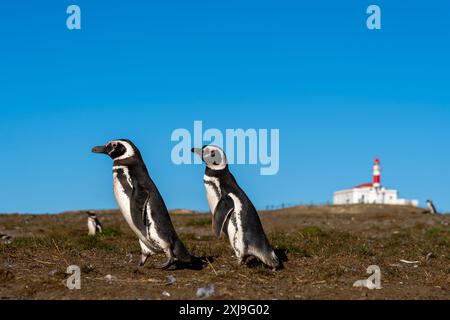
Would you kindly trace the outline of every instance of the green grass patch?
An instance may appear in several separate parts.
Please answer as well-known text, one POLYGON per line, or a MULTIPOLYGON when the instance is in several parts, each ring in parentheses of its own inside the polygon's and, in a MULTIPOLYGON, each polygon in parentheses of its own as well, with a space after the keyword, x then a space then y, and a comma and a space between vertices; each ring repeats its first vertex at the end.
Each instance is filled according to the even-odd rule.
POLYGON ((212 223, 211 218, 194 218, 196 219, 192 219, 187 222, 186 225, 190 227, 200 227, 211 226, 212 223))
POLYGON ((450 229, 446 229, 438 227, 432 227, 434 228, 430 228, 425 231, 425 236, 430 240, 436 245, 441 246, 450 246, 450 229))
POLYGON ((56 234, 43 237, 19 237, 14 239, 12 243, 8 247, 15 249, 48 249, 64 251, 65 250, 73 251, 88 250, 93 250, 116 251, 117 249, 115 246, 110 244, 104 240, 104 236, 100 235, 94 236, 89 236, 85 235, 78 237, 69 237, 56 234))
POLYGON ((101 235, 105 237, 115 237, 123 235, 120 229, 121 228, 115 227, 107 227, 103 228, 103 233, 101 235))
POLYGON ((326 236, 326 232, 325 232, 318 227, 314 226, 310 226, 302 228, 299 232, 302 234, 302 235, 310 237, 314 237, 316 236, 321 237, 326 236))
POLYGON ((116 247, 110 244, 103 240, 101 235, 97 236, 83 236, 75 239, 75 248, 78 248, 82 250, 94 250, 115 251, 116 247))
POLYGON ((374 249, 364 244, 359 247, 359 254, 365 256, 370 257, 372 257, 376 256, 376 253, 374 249))
POLYGON ((296 232, 289 233, 277 232, 270 234, 269 237, 271 244, 277 249, 283 250, 290 254, 298 255, 302 257, 320 257, 343 256, 347 256, 351 254, 363 257, 372 257, 378 254, 372 247, 365 245, 365 240, 357 237, 346 232, 342 232, 331 230, 323 230, 315 226, 308 226, 300 229, 296 232))

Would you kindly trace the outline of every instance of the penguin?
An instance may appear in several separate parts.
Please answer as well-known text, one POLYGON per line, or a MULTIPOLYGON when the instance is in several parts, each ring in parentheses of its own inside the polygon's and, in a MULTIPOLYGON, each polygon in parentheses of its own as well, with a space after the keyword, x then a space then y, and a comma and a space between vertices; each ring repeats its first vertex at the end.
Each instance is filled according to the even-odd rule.
POLYGON ((192 257, 178 236, 175 230, 163 199, 156 186, 150 177, 139 150, 130 140, 124 139, 109 141, 106 145, 94 147, 91 152, 108 155, 113 161, 113 178, 114 194, 120 210, 126 221, 138 238, 142 253, 138 267, 143 267, 150 256, 157 253, 164 253, 167 257, 167 261, 160 267, 166 270, 178 262, 190 264, 192 261, 192 257))
POLYGON ((103 231, 102 226, 96 214, 92 211, 89 211, 87 212, 88 218, 87 226, 88 225, 89 236, 94 236, 98 233, 100 233, 100 235, 103 231))
POLYGON ((12 243, 12 237, 5 234, 0 234, 0 241, 4 244, 8 245, 12 243))
POLYGON ((427 205, 428 213, 433 214, 438 214, 438 212, 432 200, 427 200, 427 205))
POLYGON ((223 234, 227 236, 240 265, 245 265, 246 261, 250 256, 254 256, 275 271, 281 268, 282 264, 269 243, 255 207, 245 193, 238 184, 229 169, 227 159, 224 151, 220 148, 213 145, 209 145, 202 148, 193 148, 192 152, 198 155, 206 165, 206 169, 203 181, 205 185, 208 204, 213 216, 212 220, 213 231, 216 237, 220 238, 223 234))

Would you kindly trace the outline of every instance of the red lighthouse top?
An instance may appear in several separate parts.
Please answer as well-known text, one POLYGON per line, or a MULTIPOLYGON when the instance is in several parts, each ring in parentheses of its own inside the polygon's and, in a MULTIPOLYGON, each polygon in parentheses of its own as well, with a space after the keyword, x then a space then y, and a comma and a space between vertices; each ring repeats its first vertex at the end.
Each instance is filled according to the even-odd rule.
POLYGON ((376 158, 375 160, 375 164, 380 164, 380 162, 379 158, 376 158))

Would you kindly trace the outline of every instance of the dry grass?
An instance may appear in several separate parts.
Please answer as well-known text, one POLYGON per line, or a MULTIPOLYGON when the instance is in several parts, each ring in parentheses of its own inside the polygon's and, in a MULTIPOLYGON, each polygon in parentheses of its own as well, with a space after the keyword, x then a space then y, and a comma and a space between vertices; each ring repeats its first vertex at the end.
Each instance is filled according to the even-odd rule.
POLYGON ((105 229, 104 234, 93 237, 87 236, 85 216, 76 212, 53 216, 11 215, 0 215, 0 231, 12 235, 15 239, 10 245, 0 244, 0 299, 167 299, 160 294, 164 291, 170 292, 172 299, 194 299, 197 288, 213 283, 216 287, 215 299, 369 299, 450 299, 450 217, 422 215, 420 210, 402 207, 360 206, 348 207, 348 213, 341 207, 321 207, 301 207, 286 209, 282 211, 261 213, 262 220, 270 240, 279 255, 286 260, 284 270, 273 273, 255 260, 250 260, 247 267, 238 266, 227 241, 212 236, 210 216, 194 214, 174 215, 173 220, 181 238, 195 255, 211 258, 204 270, 176 270, 164 271, 153 268, 164 260, 163 256, 155 256, 141 272, 134 273, 140 251, 137 241, 117 211, 99 214, 105 229), (383 289, 374 291, 351 288, 354 281, 366 278, 366 268, 373 264, 381 266, 383 289), (70 291, 64 285, 66 267, 73 264, 80 266, 82 273, 82 291, 70 291), (168 285, 167 278, 170 274, 177 278, 176 284, 168 285), (401 259, 419 262, 415 264, 400 263, 401 259), (108 275, 112 276, 111 282, 104 279, 108 275))

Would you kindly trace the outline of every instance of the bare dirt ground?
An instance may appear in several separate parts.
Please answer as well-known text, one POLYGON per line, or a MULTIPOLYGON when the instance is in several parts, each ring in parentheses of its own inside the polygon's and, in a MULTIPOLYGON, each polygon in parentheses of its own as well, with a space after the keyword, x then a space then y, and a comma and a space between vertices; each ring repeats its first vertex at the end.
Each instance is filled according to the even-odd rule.
POLYGON ((334 207, 330 206, 305 206, 276 211, 259 213, 271 242, 279 254, 287 259, 284 269, 274 273, 253 260, 247 267, 238 266, 227 241, 212 236, 210 215, 196 214, 173 214, 172 218, 178 233, 194 255, 212 257, 211 263, 202 270, 161 270, 154 268, 166 259, 161 254, 151 258, 143 270, 134 272, 140 254, 138 243, 120 214, 114 210, 98 213, 105 229, 105 234, 93 237, 87 236, 86 218, 83 212, 71 212, 58 215, 0 215, 0 231, 13 237, 12 244, 0 243, 0 299, 196 299, 197 289, 214 283, 215 291, 212 299, 450 299, 450 216, 434 216, 423 214, 421 209, 408 207, 368 206, 334 207), (366 270, 369 265, 379 265, 382 273, 382 290, 352 288, 355 281, 368 278, 366 270), (69 265, 78 265, 81 269, 81 290, 70 290, 65 286, 66 270, 69 265), (411 265, 399 260, 417 261, 411 265), (177 281, 172 283, 168 280, 169 275, 177 281))

